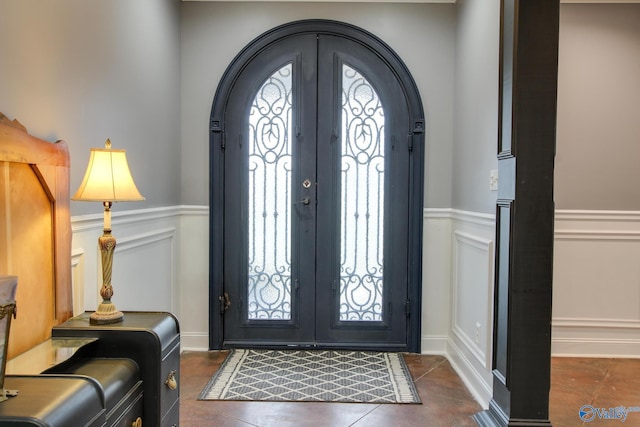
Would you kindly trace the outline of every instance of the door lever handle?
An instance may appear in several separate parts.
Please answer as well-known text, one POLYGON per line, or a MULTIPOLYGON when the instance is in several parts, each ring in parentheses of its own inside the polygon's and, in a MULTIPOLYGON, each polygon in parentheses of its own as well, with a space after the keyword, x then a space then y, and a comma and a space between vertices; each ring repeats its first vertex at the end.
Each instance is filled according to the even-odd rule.
POLYGON ((310 204, 310 198, 306 197, 301 200, 293 203, 294 204, 304 204, 305 206, 310 204))

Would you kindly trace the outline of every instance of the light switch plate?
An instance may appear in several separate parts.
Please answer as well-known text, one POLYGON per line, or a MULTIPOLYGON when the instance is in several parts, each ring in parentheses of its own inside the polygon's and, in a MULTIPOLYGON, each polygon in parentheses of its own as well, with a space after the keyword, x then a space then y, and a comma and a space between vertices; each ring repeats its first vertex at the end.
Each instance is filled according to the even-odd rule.
POLYGON ((497 191, 498 189, 498 170, 491 170, 490 172, 489 183, 489 187, 491 191, 497 191))

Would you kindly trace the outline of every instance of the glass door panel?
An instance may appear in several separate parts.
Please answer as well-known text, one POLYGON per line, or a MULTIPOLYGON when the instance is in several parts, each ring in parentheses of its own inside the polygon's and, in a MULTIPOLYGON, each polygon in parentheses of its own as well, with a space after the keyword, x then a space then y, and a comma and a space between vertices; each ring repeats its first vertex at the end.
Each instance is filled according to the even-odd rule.
POLYGON ((269 77, 259 89, 251 105, 249 114, 248 151, 248 222, 247 226, 248 250, 247 316, 249 320, 291 320, 291 228, 290 224, 291 208, 292 135, 291 131, 292 111, 292 64, 287 64, 269 77))
POLYGON ((357 70, 346 64, 342 64, 341 194, 341 254, 340 277, 340 321, 381 321, 383 316, 384 198, 384 155, 385 149, 384 138, 384 112, 377 93, 370 83, 357 70))

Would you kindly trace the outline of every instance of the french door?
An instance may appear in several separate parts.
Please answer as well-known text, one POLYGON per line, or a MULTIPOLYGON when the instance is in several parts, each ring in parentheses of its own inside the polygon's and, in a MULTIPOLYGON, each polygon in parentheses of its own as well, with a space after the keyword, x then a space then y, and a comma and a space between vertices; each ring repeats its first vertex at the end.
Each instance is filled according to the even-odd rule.
POLYGON ((220 237, 222 290, 218 294, 222 346, 303 346, 347 348, 409 349, 411 296, 410 277, 412 177, 412 121, 403 88, 393 69, 372 50, 355 40, 338 34, 302 31, 267 45, 248 61, 236 75, 224 109, 224 134, 220 141, 219 175, 225 187, 217 195, 223 227, 220 237))

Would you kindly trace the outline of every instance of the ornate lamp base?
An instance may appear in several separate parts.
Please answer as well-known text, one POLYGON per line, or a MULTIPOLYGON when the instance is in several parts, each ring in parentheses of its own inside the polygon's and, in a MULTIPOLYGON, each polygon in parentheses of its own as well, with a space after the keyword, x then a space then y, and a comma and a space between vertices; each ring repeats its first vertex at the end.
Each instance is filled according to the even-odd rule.
POLYGON ((114 304, 109 302, 108 303, 103 301, 99 306, 96 312, 92 313, 90 317, 90 324, 99 325, 117 323, 122 321, 124 316, 122 312, 117 310, 114 304))
POLYGON ((111 283, 113 256, 116 245, 116 239, 111 233, 111 214, 110 212, 111 202, 104 202, 105 224, 102 236, 99 237, 98 242, 101 254, 103 279, 103 284, 100 290, 100 295, 103 299, 96 310, 90 317, 90 324, 109 324, 121 322, 123 319, 123 313, 117 310, 115 306, 111 301, 114 292, 111 283))

